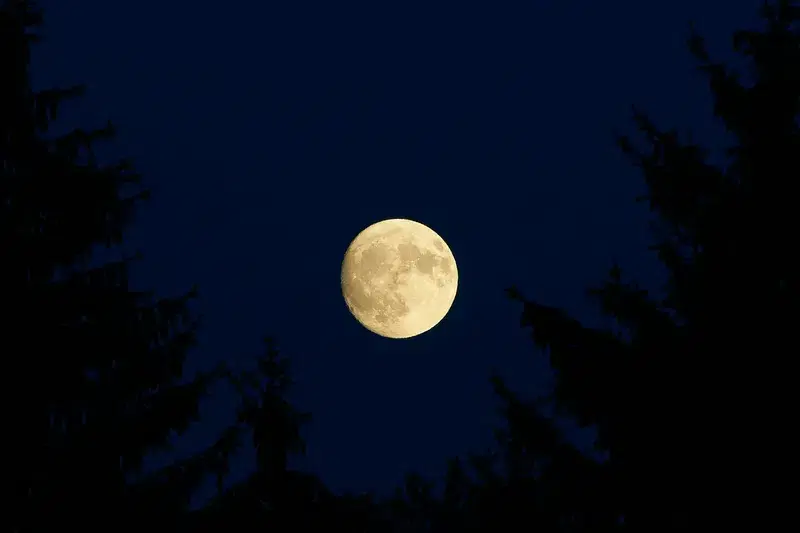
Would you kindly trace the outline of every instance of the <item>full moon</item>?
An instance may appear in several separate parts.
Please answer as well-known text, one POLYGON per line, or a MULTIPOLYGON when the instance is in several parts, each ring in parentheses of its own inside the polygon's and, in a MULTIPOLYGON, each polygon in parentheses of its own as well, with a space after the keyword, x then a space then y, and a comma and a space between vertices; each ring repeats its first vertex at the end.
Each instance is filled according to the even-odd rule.
POLYGON ((437 325, 448 312, 456 296, 458 275, 455 259, 449 247, 437 233, 421 223, 404 219, 390 219, 373 224, 357 235, 346 251, 342 267, 341 282, 344 299, 352 315, 367 329, 381 336, 391 338, 408 338, 422 334, 437 325))

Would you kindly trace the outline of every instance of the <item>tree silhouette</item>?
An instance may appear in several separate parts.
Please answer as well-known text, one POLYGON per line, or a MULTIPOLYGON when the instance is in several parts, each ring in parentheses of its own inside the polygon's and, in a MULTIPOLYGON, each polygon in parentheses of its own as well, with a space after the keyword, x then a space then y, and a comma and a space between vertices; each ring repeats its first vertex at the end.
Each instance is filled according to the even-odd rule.
MULTIPOLYGON (((247 531, 251 528, 261 528, 280 522, 286 522, 287 514, 291 515, 290 506, 299 502, 288 493, 294 477, 288 467, 290 455, 305 452, 305 444, 300 434, 301 427, 310 420, 310 415, 296 411, 286 399, 291 383, 288 360, 280 355, 274 340, 268 337, 265 341, 265 354, 258 360, 257 371, 230 374, 229 378, 239 394, 241 401, 238 413, 238 421, 241 426, 250 430, 256 455, 256 469, 246 479, 223 491, 220 485, 218 495, 196 514, 195 527, 202 531, 214 531, 218 529, 247 531)), ((313 478, 306 478, 309 499, 313 499, 313 492, 324 489, 313 478)))
POLYGON ((603 496, 608 477, 607 468, 582 454, 560 435, 552 420, 539 414, 537 406, 525 404, 513 395, 498 378, 494 378, 495 387, 503 403, 503 413, 508 427, 497 431, 498 450, 472 455, 465 461, 458 459, 451 461, 439 493, 434 492, 435 484, 416 475, 409 475, 405 484, 389 503, 394 530, 400 532, 476 532, 555 531, 612 531, 619 526, 612 502, 603 496))
POLYGON ((113 125, 96 130, 77 129, 58 137, 47 133, 63 101, 83 94, 83 86, 34 92, 28 79, 30 45, 38 40, 43 14, 32 1, 7 1, 0 8, 0 150, 2 161, 0 188, 0 306, 4 317, 2 343, 5 400, 3 476, 9 490, 5 501, 7 530, 21 532, 68 526, 98 526, 117 531, 133 529, 157 517, 160 523, 177 521, 186 508, 192 494, 209 472, 224 473, 227 456, 237 443, 234 428, 224 433, 216 444, 203 453, 146 476, 140 471, 145 454, 169 448, 170 437, 181 434, 197 416, 198 402, 212 380, 223 375, 219 372, 204 373, 191 380, 182 377, 184 360, 194 341, 198 320, 186 308, 195 291, 170 299, 155 299, 151 294, 132 291, 128 285, 128 258, 89 268, 93 248, 119 244, 139 202, 148 196, 129 161, 103 165, 93 153, 94 143, 113 138, 113 125))
MULTIPOLYGON (((653 247, 669 274, 662 296, 644 290, 614 266, 605 285, 588 291, 618 327, 605 330, 588 328, 562 311, 531 301, 512 288, 508 294, 523 303, 522 326, 530 329, 536 345, 546 353, 556 373, 553 402, 558 412, 597 430, 597 447, 608 453, 608 461, 600 466, 575 459, 551 470, 560 484, 565 482, 591 498, 570 494, 560 523, 617 523, 629 530, 668 531, 704 524, 721 527, 724 517, 738 522, 753 504, 751 482, 738 466, 768 439, 770 447, 780 441, 764 408, 777 409, 790 391, 780 369, 787 369, 792 342, 788 311, 797 306, 797 262, 789 245, 794 239, 791 220, 797 218, 789 188, 800 174, 800 41, 797 6, 786 0, 763 6, 764 30, 735 32, 733 48, 745 58, 751 69, 743 75, 709 58, 701 37, 692 31, 688 46, 708 80, 714 100, 714 113, 733 139, 724 165, 711 165, 706 148, 681 140, 676 132, 660 130, 643 112, 633 111, 645 147, 637 147, 627 136, 619 136, 619 145, 644 175, 653 219, 653 247)), ((539 423, 541 409, 534 405, 523 405, 499 380, 496 387, 507 407, 510 436, 505 449, 517 456, 555 443, 539 423)))
POLYGON ((301 435, 302 427, 310 421, 310 415, 296 410, 286 398, 292 383, 288 359, 281 355, 273 338, 265 338, 265 353, 258 360, 257 371, 232 374, 230 378, 241 398, 238 419, 243 428, 249 429, 256 454, 256 469, 243 480, 220 492, 213 500, 194 514, 190 530, 195 533, 218 531, 241 533, 266 530, 276 532, 337 530, 352 531, 386 531, 386 517, 380 506, 369 497, 338 496, 328 490, 317 476, 289 468, 290 457, 305 453, 305 443, 301 435))

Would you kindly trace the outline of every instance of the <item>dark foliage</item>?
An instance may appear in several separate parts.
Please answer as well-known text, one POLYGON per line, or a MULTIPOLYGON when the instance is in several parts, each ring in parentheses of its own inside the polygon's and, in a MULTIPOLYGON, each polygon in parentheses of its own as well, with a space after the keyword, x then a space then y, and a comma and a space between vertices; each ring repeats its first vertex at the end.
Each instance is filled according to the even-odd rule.
POLYGON ((287 400, 291 379, 289 373, 289 361, 281 356, 273 339, 267 338, 265 342, 265 353, 259 358, 257 371, 230 376, 231 381, 237 389, 242 400, 237 421, 250 431, 257 459, 256 469, 243 480, 220 492, 214 499, 191 516, 188 527, 192 533, 224 531, 234 533, 244 533, 262 531, 280 532, 337 530, 378 532, 387 530, 389 517, 378 503, 369 496, 335 495, 326 488, 316 476, 289 468, 289 461, 292 456, 305 453, 305 443, 300 433, 303 426, 310 421, 310 414, 298 412, 287 400))
MULTIPOLYGON (((614 331, 587 328, 561 311, 526 299, 513 289, 509 295, 523 302, 522 326, 530 328, 536 345, 545 352, 557 374, 553 399, 559 412, 597 430, 597 447, 607 452, 610 459, 603 466, 569 459, 560 466, 551 461, 552 474, 568 495, 565 516, 583 523, 594 522, 597 501, 602 501, 603 530, 617 522, 637 531, 669 531, 692 527, 721 527, 728 521, 744 526, 744 518, 759 499, 753 474, 766 474, 782 440, 773 414, 787 400, 789 363, 793 342, 789 313, 797 304, 797 261, 791 248, 798 214, 791 189, 800 173, 800 39, 797 6, 785 1, 763 7, 764 30, 735 32, 732 45, 747 61, 751 70, 743 75, 711 60, 699 35, 692 33, 688 44, 709 84, 714 100, 714 115, 723 122, 732 139, 724 166, 709 164, 707 149, 681 140, 675 131, 662 131, 639 110, 633 116, 645 145, 638 147, 627 137, 619 137, 619 146, 641 170, 649 191, 645 198, 653 214, 653 248, 669 273, 665 290, 648 292, 624 277, 615 265, 606 284, 588 292, 619 327, 614 331), (772 453, 754 455, 767 446, 772 453), (756 468, 743 465, 758 460, 756 468)), ((498 383, 508 407, 510 434, 507 451, 553 449, 553 437, 541 429, 536 406, 523 406, 498 383)))
POLYGON ((136 527, 158 516, 160 523, 175 521, 186 508, 193 493, 210 471, 224 471, 226 456, 236 442, 230 431, 205 453, 146 475, 141 472, 143 457, 154 451, 168 449, 171 437, 181 434, 197 417, 198 402, 219 372, 185 379, 182 375, 186 353, 193 345, 198 322, 186 309, 194 291, 173 299, 158 299, 128 287, 128 258, 89 268, 93 248, 120 244, 138 202, 147 197, 129 161, 103 165, 93 154, 93 144, 114 137, 112 125, 96 130, 75 130, 63 136, 48 136, 48 128, 65 100, 83 95, 83 87, 34 91, 29 84, 28 66, 31 43, 38 41, 42 15, 33 2, 11 1, 0 9, 0 240, 0 306, 3 318, 2 328, 4 432, 3 481, 7 488, 5 526, 7 531, 39 531, 53 528, 102 526, 104 530, 119 531, 136 527))

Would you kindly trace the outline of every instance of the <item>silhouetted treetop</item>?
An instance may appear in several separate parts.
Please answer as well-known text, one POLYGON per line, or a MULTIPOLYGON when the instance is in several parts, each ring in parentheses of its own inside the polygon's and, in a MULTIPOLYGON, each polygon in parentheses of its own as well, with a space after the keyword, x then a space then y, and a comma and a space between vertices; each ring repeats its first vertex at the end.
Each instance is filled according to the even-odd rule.
POLYGON ((114 138, 111 125, 92 130, 75 129, 65 135, 51 136, 48 132, 62 104, 83 94, 83 87, 37 91, 31 87, 28 69, 31 43, 37 42, 43 14, 32 1, 5 1, 0 8, 0 246, 0 312, 4 318, 2 340, 6 445, 2 470, 9 489, 7 526, 10 531, 37 531, 59 527, 103 525, 106 530, 133 530, 157 517, 175 521, 184 514, 195 491, 205 476, 223 470, 227 449, 234 447, 233 429, 224 433, 216 444, 201 454, 148 475, 141 472, 143 458, 152 451, 169 449, 171 439, 185 431, 198 415, 198 403, 212 381, 223 376, 220 369, 188 379, 182 373, 187 352, 193 347, 199 323, 186 307, 194 291, 175 298, 158 298, 130 289, 128 275, 129 258, 88 266, 94 248, 121 243, 139 201, 147 197, 131 164, 128 160, 107 164, 94 157, 93 144, 114 138))
MULTIPOLYGON (((763 7, 764 30, 735 32, 732 44, 751 66, 745 76, 710 58, 700 37, 692 31, 688 45, 709 84, 714 101, 714 112, 731 136, 723 164, 711 164, 709 150, 682 138, 676 131, 660 129, 641 111, 633 110, 642 144, 620 135, 619 146, 641 170, 649 191, 643 198, 651 207, 653 247, 668 273, 664 291, 648 291, 626 278, 615 264, 605 284, 588 292, 617 326, 612 329, 589 329, 563 311, 524 298, 517 290, 509 294, 523 303, 522 326, 530 328, 535 342, 546 353, 555 371, 554 403, 559 413, 597 429, 597 446, 610 456, 599 479, 606 510, 617 510, 616 522, 637 530, 675 530, 717 511, 735 515, 729 502, 726 509, 707 502, 709 493, 724 498, 745 490, 744 482, 730 472, 735 450, 743 454, 767 425, 763 410, 776 392, 765 393, 770 385, 782 392, 776 370, 786 367, 793 342, 790 312, 797 304, 797 262, 791 249, 797 212, 791 191, 800 172, 800 41, 797 6, 785 0, 763 7), (753 438, 740 434, 746 426, 753 438)), ((571 459, 552 472, 568 480, 577 471, 578 486, 594 476, 597 466, 571 459)), ((532 431, 539 423, 508 412, 509 426, 532 431)), ((534 445, 552 448, 552 437, 540 432, 534 445)), ((516 402, 499 383, 497 389, 511 407, 516 402)), ((537 411, 535 404, 522 411, 537 411)), ((719 526, 723 513, 714 518, 719 526)))

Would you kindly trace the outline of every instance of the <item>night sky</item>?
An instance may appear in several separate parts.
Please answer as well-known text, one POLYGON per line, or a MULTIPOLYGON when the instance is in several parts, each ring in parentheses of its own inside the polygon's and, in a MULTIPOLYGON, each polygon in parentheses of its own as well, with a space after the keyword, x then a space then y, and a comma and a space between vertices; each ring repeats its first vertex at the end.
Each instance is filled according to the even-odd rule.
MULTIPOLYGON (((205 327, 189 362, 189 372, 223 361, 245 368, 261 353, 261 337, 273 334, 293 364, 295 405, 312 413, 308 455, 299 465, 317 472, 332 489, 389 491, 410 469, 432 477, 443 473, 448 458, 487 448, 498 420, 488 377, 494 368, 525 396, 546 392, 549 373, 518 324, 519 308, 502 293, 512 283, 540 303, 561 306, 594 325, 603 323, 583 296, 586 286, 601 281, 614 259, 645 285, 659 283, 659 268, 646 251, 646 207, 633 201, 643 190, 642 178, 614 146, 613 132, 631 132, 630 105, 642 106, 663 127, 691 128, 695 138, 722 141, 707 107, 710 99, 684 44, 689 20, 694 20, 713 54, 729 59, 730 31, 755 21, 759 2, 669 0, 456 2, 282 2, 239 3, 136 0, 44 1, 46 41, 34 53, 35 86, 88 84, 87 97, 64 109, 62 126, 102 126, 109 118, 119 127, 119 136, 103 155, 132 157, 154 195, 131 230, 125 250, 145 253, 133 271, 135 286, 173 297, 198 284, 205 327), (341 262, 348 243, 366 226, 385 218, 411 218, 432 227, 453 249, 460 272, 459 292, 449 315, 431 331, 408 340, 383 339, 360 327, 345 307, 339 284, 341 262)), ((220 387, 203 406, 204 421, 176 444, 178 455, 206 446, 231 415, 233 394, 220 387)), ((253 463, 247 456, 237 461, 234 476, 241 476, 253 463)), ((572 433, 580 444, 590 445, 590 437, 572 433)))

